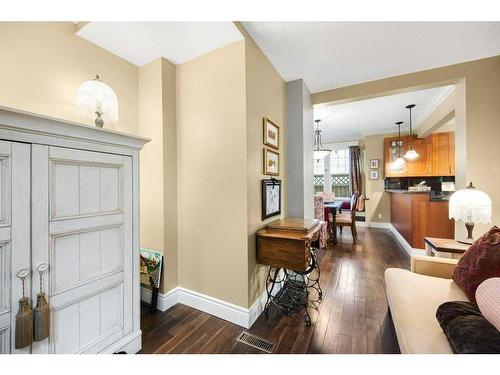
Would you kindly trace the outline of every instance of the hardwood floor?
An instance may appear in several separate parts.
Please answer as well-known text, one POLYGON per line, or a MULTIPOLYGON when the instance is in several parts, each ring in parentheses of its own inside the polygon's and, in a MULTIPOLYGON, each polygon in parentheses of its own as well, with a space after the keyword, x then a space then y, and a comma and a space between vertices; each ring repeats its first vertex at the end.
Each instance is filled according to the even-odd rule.
MULTIPOLYGON (((306 326, 300 314, 289 318, 271 309, 267 315, 263 313, 248 331, 276 343, 273 353, 399 353, 392 322, 387 314, 387 306, 385 294, 384 270, 390 267, 409 268, 409 258, 388 229, 358 228, 359 241, 357 245, 352 245, 350 230, 344 230, 337 246, 330 245, 328 249, 319 251, 321 277, 324 299, 317 307, 309 310, 312 320, 312 326, 306 326)), ((150 314, 147 306, 143 305, 141 320, 143 336, 143 348, 141 353, 263 353, 258 350, 236 341, 237 335, 245 329, 236 325, 184 305, 178 304, 167 311, 150 314)))

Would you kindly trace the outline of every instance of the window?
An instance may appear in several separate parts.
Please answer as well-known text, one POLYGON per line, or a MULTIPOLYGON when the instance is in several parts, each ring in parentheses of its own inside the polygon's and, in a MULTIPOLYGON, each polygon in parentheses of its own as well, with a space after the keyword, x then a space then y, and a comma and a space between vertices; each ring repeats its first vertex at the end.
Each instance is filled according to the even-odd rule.
POLYGON ((349 174, 349 149, 342 149, 340 150, 335 150, 331 152, 330 157, 330 171, 332 175, 345 174, 349 174))
POLYGON ((334 192, 336 197, 341 198, 348 198, 350 195, 349 185, 350 181, 349 170, 350 166, 349 151, 348 149, 340 149, 338 150, 333 150, 327 158, 319 160, 314 160, 314 189, 315 193, 324 191, 325 177, 325 160, 329 159, 329 163, 332 187, 331 191, 334 192))
POLYGON ((314 175, 324 175, 325 170, 324 161, 326 159, 321 159, 319 160, 314 160, 314 175))
POLYGON ((342 198, 346 198, 350 196, 350 191, 349 187, 350 181, 349 169, 350 169, 349 149, 339 149, 331 152, 330 157, 330 171, 332 178, 332 190, 335 194, 336 197, 342 198))

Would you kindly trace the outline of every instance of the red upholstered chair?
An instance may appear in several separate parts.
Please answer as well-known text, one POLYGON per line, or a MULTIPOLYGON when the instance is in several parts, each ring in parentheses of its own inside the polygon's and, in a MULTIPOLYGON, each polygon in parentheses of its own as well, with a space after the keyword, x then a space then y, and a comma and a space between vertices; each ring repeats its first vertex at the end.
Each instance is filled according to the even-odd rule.
POLYGON ((353 243, 356 243, 357 239, 356 222, 356 209, 359 197, 359 192, 355 192, 351 197, 350 202, 350 211, 346 212, 342 212, 335 217, 335 226, 334 230, 336 230, 339 226, 341 234, 343 226, 348 226, 351 228, 351 232, 353 239, 353 243))

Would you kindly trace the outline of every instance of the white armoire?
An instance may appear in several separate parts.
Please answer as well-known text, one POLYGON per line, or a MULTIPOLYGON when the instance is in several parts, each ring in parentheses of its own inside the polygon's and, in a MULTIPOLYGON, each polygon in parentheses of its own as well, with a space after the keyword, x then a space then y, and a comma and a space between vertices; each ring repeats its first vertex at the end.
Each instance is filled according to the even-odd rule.
POLYGON ((139 151, 148 139, 79 124, 67 122, 0 107, 0 353, 112 353, 120 351, 135 353, 141 349, 139 272, 139 151), (23 293, 21 280, 15 275, 30 272, 26 280, 26 293, 34 307, 40 287, 39 267, 49 266, 42 275, 44 291, 50 304, 50 337, 22 349, 15 349, 15 325, 18 303, 23 293))

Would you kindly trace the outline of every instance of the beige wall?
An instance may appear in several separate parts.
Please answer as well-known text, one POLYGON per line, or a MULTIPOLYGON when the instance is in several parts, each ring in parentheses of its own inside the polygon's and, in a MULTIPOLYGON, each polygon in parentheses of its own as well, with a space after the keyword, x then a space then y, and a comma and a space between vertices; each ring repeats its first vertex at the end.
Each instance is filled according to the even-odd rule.
POLYGON ((164 206, 163 156, 164 147, 163 140, 163 115, 161 58, 143 66, 139 70, 139 114, 140 134, 151 139, 149 143, 145 145, 140 155, 140 176, 141 180, 140 199, 140 225, 141 247, 147 248, 158 251, 164 251, 164 206))
POLYGON ((151 142, 145 145, 141 153, 141 188, 140 192, 141 220, 141 247, 164 252, 165 260, 161 292, 165 292, 177 286, 177 257, 177 160, 175 74, 175 66, 164 58, 160 58, 139 68, 139 131, 141 135, 151 138, 151 142))
POLYGON ((164 284, 162 290, 162 292, 172 289, 178 285, 178 217, 178 193, 177 134, 176 88, 176 66, 162 57, 161 61, 162 81, 163 144, 163 179, 164 193, 163 197, 164 215, 164 241, 165 265, 163 277, 164 284))
MULTIPOLYGON (((500 174, 500 168, 496 161, 500 160, 500 148, 497 143, 500 137, 500 81, 500 56, 419 72, 389 78, 313 94, 313 104, 332 102, 343 102, 407 91, 411 89, 417 89, 441 86, 447 84, 456 84, 455 99, 459 104, 455 110, 456 127, 456 150, 457 188, 465 187, 465 181, 471 181, 480 189, 491 195, 493 206, 493 215, 492 222, 495 226, 500 224, 500 180, 494 177, 500 174)), ((476 236, 486 231, 492 224, 478 224, 475 230, 476 236)), ((463 225, 457 225, 457 236, 462 235, 463 225)))
POLYGON ((390 200, 389 193, 384 192, 384 138, 391 135, 374 135, 372 136, 368 136, 360 141, 360 148, 365 150, 364 164, 363 168, 365 177, 364 179, 365 185, 365 196, 370 199, 366 201, 366 222, 390 222, 390 200), (370 180, 370 159, 379 159, 379 180, 370 180), (382 214, 382 218, 378 219, 378 214, 382 214))
POLYGON ((0 105, 72 121, 77 121, 75 104, 77 90, 81 83, 94 77, 98 73, 103 81, 110 85, 118 95, 120 120, 115 129, 138 135, 138 68, 113 54, 86 41, 75 35, 76 25, 71 22, 0 22, 0 47, 3 51, 0 60, 0 105))
POLYGON ((285 85, 284 81, 260 49, 246 31, 239 23, 235 23, 245 38, 246 93, 247 158, 247 188, 248 242, 248 276, 249 280, 248 299, 248 307, 263 293, 267 268, 256 263, 256 250, 255 233, 268 223, 285 216, 286 210, 286 178, 285 174, 286 168, 286 150, 285 143, 286 129, 285 112, 286 108, 285 97, 285 85), (267 117, 276 124, 280 126, 280 174, 278 178, 282 180, 282 213, 280 217, 272 217, 262 222, 261 215, 261 180, 270 177, 263 174, 263 117, 267 117))
POLYGON ((178 171, 179 249, 179 282, 180 286, 241 306, 246 306, 248 302, 247 235, 247 164, 245 78, 245 43, 240 41, 177 66, 176 74, 178 171))

